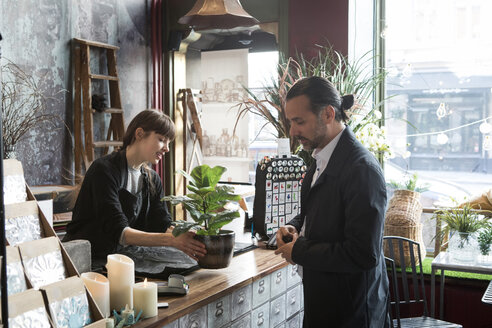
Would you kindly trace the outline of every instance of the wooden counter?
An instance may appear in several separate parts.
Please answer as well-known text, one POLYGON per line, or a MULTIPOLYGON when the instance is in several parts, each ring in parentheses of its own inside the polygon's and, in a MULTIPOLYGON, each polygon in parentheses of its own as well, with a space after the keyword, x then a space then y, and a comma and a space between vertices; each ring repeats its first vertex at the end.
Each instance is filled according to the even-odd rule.
POLYGON ((287 266, 287 263, 279 256, 275 255, 273 250, 268 250, 263 248, 259 248, 240 255, 233 258, 230 266, 224 269, 215 270, 201 269, 186 276, 185 277, 190 289, 188 295, 179 297, 159 297, 159 302, 168 302, 170 306, 166 309, 159 309, 157 317, 147 319, 131 327, 139 328, 142 327, 161 327, 178 319, 212 302, 256 281, 268 275, 277 270, 287 266))

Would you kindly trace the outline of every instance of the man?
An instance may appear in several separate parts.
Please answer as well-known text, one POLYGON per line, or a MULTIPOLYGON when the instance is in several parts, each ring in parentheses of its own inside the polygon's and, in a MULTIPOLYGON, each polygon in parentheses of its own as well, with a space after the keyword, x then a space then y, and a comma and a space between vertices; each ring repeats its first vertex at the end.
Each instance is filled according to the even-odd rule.
POLYGON ((343 124, 348 118, 345 113, 353 104, 353 96, 341 96, 330 82, 321 77, 310 77, 298 81, 288 92, 285 113, 291 125, 290 134, 298 139, 305 149, 313 150, 313 156, 316 161, 309 169, 302 183, 301 200, 301 213, 277 231, 278 253, 290 263, 299 264, 303 280, 305 304, 304 327, 352 327, 356 328, 373 327, 389 327, 390 320, 387 313, 388 291, 388 282, 382 247, 383 228, 386 202, 386 190, 384 178, 379 164, 373 155, 357 141, 352 131, 343 124))

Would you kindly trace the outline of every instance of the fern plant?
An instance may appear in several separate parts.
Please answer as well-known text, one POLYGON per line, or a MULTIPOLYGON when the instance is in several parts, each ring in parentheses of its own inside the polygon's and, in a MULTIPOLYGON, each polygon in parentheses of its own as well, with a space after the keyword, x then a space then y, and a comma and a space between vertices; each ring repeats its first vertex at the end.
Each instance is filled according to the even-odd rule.
POLYGON ((419 174, 415 173, 402 182, 398 182, 394 180, 390 180, 390 181, 391 182, 387 183, 387 186, 395 190, 406 190, 413 191, 421 193, 427 191, 429 188, 427 184, 422 185, 418 185, 417 181, 418 179, 418 175, 419 174))
POLYGON ((163 197, 162 201, 170 201, 173 206, 180 204, 188 211, 193 221, 177 221, 173 223, 175 227, 172 232, 175 237, 192 229, 196 229, 196 235, 218 235, 220 228, 229 223, 234 219, 240 216, 239 212, 234 210, 224 210, 224 206, 230 201, 239 201, 241 196, 233 194, 233 187, 225 185, 217 185, 226 168, 221 166, 216 166, 212 168, 204 164, 194 168, 190 174, 181 170, 177 171, 184 176, 188 181, 187 189, 190 191, 187 195, 181 196, 172 195, 163 197))
POLYGON ((489 224, 488 222, 489 218, 477 213, 469 204, 465 204, 462 208, 450 208, 440 209, 434 212, 433 219, 438 219, 445 223, 445 225, 438 234, 441 240, 450 233, 467 233, 467 234, 460 234, 461 241, 461 245, 465 245, 468 241, 468 234, 476 232, 483 228, 486 228, 489 224))

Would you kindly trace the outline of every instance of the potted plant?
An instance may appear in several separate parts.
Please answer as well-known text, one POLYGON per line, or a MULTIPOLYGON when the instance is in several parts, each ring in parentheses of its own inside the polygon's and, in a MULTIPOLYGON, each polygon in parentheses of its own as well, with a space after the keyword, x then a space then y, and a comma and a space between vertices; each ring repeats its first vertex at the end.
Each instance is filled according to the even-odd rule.
POLYGON ((46 122, 54 124, 56 120, 63 121, 60 117, 47 112, 48 106, 48 101, 56 100, 55 96, 47 96, 34 77, 25 72, 17 65, 8 60, 7 63, 1 67, 1 73, 3 78, 3 82, 1 86, 1 100, 3 124, 2 126, 3 144, 3 152, 4 158, 15 158, 15 149, 16 145, 28 132, 46 122))
POLYGON ((492 256, 491 251, 492 237, 492 225, 490 224, 480 232, 478 238, 479 249, 480 249, 479 263, 487 265, 492 265, 492 256))
POLYGON ((196 230, 195 238, 205 244, 208 253, 203 257, 199 259, 198 264, 203 268, 217 269, 227 267, 231 261, 233 252, 235 235, 233 231, 221 230, 223 226, 229 223, 234 219, 240 216, 238 210, 232 210, 224 209, 224 206, 230 201, 240 201, 240 196, 232 193, 233 189, 231 186, 223 185, 217 185, 226 168, 221 166, 216 166, 212 168, 207 165, 201 165, 194 168, 190 174, 180 170, 177 172, 184 176, 188 181, 187 188, 190 192, 183 196, 169 196, 163 197, 163 201, 170 201, 172 205, 182 204, 189 214, 193 221, 178 221, 174 222, 175 227, 173 231, 175 237, 192 229, 196 230))
POLYGON ((449 234, 448 250, 455 260, 465 262, 470 262, 475 260, 476 254, 479 247, 476 234, 479 230, 488 226, 488 217, 485 217, 472 208, 469 204, 465 204, 460 208, 448 208, 436 210, 433 217, 442 221, 445 225, 439 234, 440 240, 449 234))
MULTIPOLYGON (((426 249, 423 241, 421 217, 423 210, 420 201, 420 193, 427 190, 427 186, 422 186, 418 184, 418 176, 415 172, 401 182, 391 181, 387 184, 389 188, 393 189, 394 193, 389 202, 385 220, 384 235, 389 236, 401 236, 415 241, 420 244, 421 255, 423 259, 426 254, 426 249)), ((410 263, 409 250, 406 250, 406 262, 410 263)), ((400 265, 398 254, 395 259, 397 265, 400 265)), ((385 253, 389 252, 385 244, 385 253)))
MULTIPOLYGON (((350 60, 345 56, 335 50, 330 46, 321 47, 318 56, 310 60, 306 59, 302 54, 294 58, 282 59, 278 67, 278 76, 272 78, 270 85, 265 87, 259 95, 246 88, 250 97, 236 106, 238 112, 236 126, 244 115, 250 113, 261 117, 265 122, 263 127, 270 125, 274 127, 277 138, 290 138, 289 130, 290 125, 285 115, 285 98, 293 84, 304 77, 317 76, 325 77, 332 82, 342 95, 355 94, 355 103, 351 110, 347 113, 350 118, 348 124, 362 144, 377 156, 382 155, 386 157, 391 156, 391 151, 386 141, 384 127, 379 127, 382 120, 382 115, 379 109, 382 104, 374 104, 372 100, 374 91, 383 82, 386 75, 385 71, 373 72, 371 68, 374 58, 369 52, 355 60, 350 60)), ((291 153, 300 155, 308 166, 312 161, 310 154, 302 150, 297 140, 291 138, 290 143, 291 153)))

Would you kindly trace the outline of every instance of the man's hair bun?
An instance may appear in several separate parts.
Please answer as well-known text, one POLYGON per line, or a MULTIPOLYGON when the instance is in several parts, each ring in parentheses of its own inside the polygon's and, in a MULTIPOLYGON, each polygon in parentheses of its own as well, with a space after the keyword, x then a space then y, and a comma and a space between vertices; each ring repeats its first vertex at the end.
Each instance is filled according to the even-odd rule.
POLYGON ((350 94, 348 95, 346 95, 342 96, 342 100, 341 107, 342 110, 347 110, 351 108, 353 106, 354 102, 354 95, 350 94))

